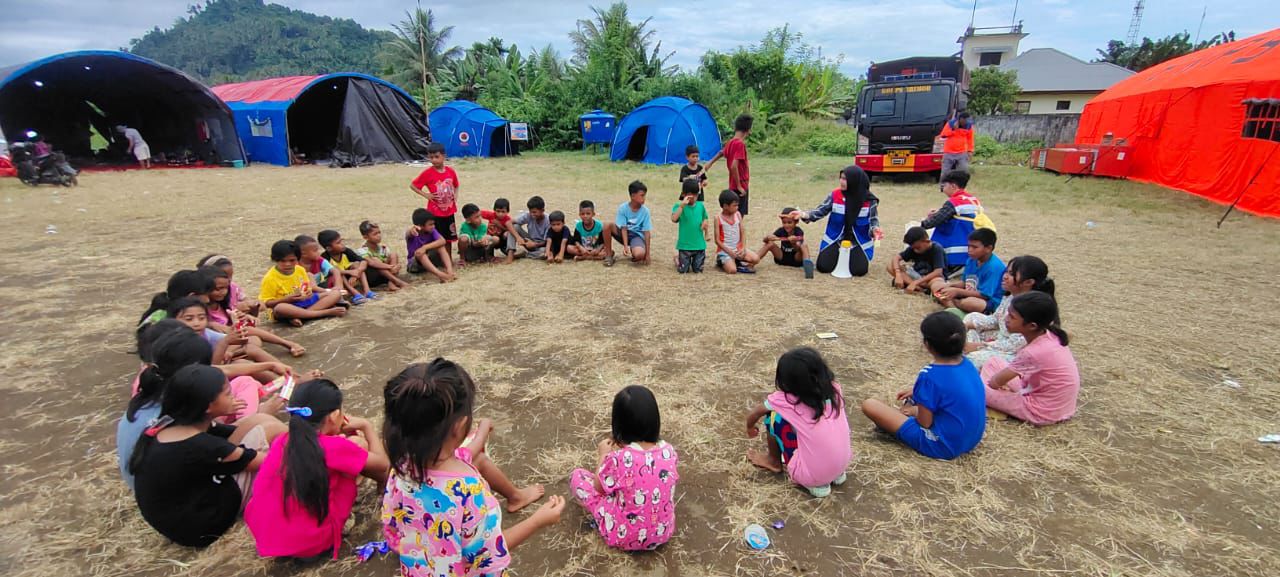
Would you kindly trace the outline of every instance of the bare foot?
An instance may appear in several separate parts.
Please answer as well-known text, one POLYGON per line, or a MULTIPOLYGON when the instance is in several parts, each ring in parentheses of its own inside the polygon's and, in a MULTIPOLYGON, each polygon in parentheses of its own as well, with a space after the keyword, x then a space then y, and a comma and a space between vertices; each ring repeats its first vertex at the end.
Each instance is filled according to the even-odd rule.
POLYGON ((398 285, 397 285, 393 283, 388 283, 387 292, 396 292, 401 289, 399 289, 398 285))
POLYGON ((329 310, 329 315, 337 317, 345 317, 348 311, 346 307, 334 307, 329 310))
POLYGON ((292 327, 299 328, 303 327, 303 322, 301 319, 293 318, 288 320, 288 322, 292 327))
POLYGON ((300 357, 304 355, 306 351, 305 347, 295 343, 291 343, 289 346, 289 351, 292 357, 300 357))
POLYGON ((781 463, 773 459, 771 455, 760 451, 756 449, 750 449, 747 454, 747 458, 752 464, 763 469, 776 473, 782 473, 781 463))
POLYGON ((539 484, 535 484, 518 490, 515 498, 508 499, 506 510, 510 513, 516 512, 542 498, 545 492, 543 485, 539 484))

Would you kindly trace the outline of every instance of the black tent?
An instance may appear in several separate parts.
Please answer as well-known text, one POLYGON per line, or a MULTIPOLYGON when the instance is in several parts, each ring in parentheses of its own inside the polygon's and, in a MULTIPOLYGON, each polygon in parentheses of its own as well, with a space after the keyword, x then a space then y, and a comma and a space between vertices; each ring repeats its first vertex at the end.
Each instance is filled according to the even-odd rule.
POLYGON ((227 163, 246 159, 228 107, 201 83, 180 71, 135 55, 114 51, 78 51, 55 55, 29 63, 0 69, 0 129, 13 141, 34 130, 78 163, 132 164, 122 136, 112 129, 118 124, 136 128, 148 143, 153 156, 175 162, 227 163), (109 145, 106 151, 94 151, 91 142, 95 131, 109 145))

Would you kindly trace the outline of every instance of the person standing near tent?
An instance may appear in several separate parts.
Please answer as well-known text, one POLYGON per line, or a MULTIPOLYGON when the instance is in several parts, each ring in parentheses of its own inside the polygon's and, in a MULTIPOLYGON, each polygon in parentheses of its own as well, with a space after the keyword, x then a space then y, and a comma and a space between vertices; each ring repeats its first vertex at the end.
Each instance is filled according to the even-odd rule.
POLYGON ((736 118, 734 126, 735 131, 734 135, 714 157, 706 163, 700 176, 710 169, 721 157, 725 158, 729 174, 729 188, 739 196, 739 213, 745 217, 749 211, 749 194, 750 176, 746 140, 752 130, 753 119, 750 115, 744 114, 736 118))
POLYGON ((115 128, 118 133, 122 134, 128 142, 128 151, 136 158, 143 169, 149 169, 151 165, 151 154, 149 146, 140 134, 138 130, 122 125, 117 125, 115 128))
POLYGON ((960 112, 945 124, 938 138, 944 139, 942 166, 940 176, 954 170, 968 171, 974 150, 974 134, 972 121, 968 112, 960 112))

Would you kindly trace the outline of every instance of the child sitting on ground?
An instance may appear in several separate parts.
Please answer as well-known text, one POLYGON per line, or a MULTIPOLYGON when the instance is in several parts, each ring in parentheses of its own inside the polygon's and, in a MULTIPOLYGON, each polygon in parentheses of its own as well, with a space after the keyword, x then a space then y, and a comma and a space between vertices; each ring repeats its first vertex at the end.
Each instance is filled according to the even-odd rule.
POLYGON ((504 198, 498 198, 494 201, 492 210, 481 210, 481 217, 488 222, 488 235, 500 239, 496 248, 504 253, 505 257, 502 262, 510 264, 516 256, 519 244, 512 217, 510 215, 510 205, 508 200, 504 198))
POLYGON ((342 530, 356 500, 359 475, 371 479, 381 486, 385 484, 390 466, 386 451, 377 431, 368 420, 343 414, 343 394, 336 384, 327 379, 316 379, 297 384, 288 401, 288 432, 274 439, 260 468, 244 513, 245 522, 254 537, 258 554, 263 557, 313 558, 330 552, 336 561, 342 543, 342 530))
POLYGON ((255 318, 259 316, 261 309, 261 303, 255 299, 247 296, 242 289, 234 280, 234 266, 230 259, 221 255, 213 254, 205 257, 197 263, 197 269, 207 266, 213 266, 221 269, 226 273, 229 284, 229 292, 227 305, 229 309, 237 310, 255 318))
POLYGON ((904 403, 900 410, 876 399, 864 400, 861 411, 881 429, 923 455, 934 459, 952 460, 972 450, 981 441, 986 425, 986 414, 981 380, 976 369, 964 356, 965 331, 962 321, 951 313, 940 311, 927 316, 920 325, 925 347, 934 361, 919 372, 913 389, 900 391, 895 398, 904 403))
POLYGON ((573 241, 568 250, 569 254, 573 255, 575 261, 582 260, 601 260, 605 257, 604 240, 604 223, 595 219, 595 210, 594 203, 589 200, 582 200, 579 206, 579 219, 574 225, 573 241))
POLYGON ((461 208, 464 221, 460 227, 459 238, 459 248, 460 264, 483 262, 488 259, 494 249, 500 247, 501 237, 490 235, 488 224, 483 220, 481 212, 478 206, 472 203, 468 203, 461 208))
POLYGON ((352 296, 352 304, 359 304, 356 299, 365 300, 371 300, 377 298, 377 294, 371 290, 369 281, 366 273, 368 265, 356 252, 346 247, 341 234, 335 230, 322 230, 317 236, 317 241, 324 250, 324 257, 340 275, 343 283, 352 296))
POLYGON ((233 331, 243 333, 247 340, 247 344, 260 347, 265 343, 271 343, 287 348, 293 357, 299 357, 305 354, 305 348, 297 343, 279 336, 271 332, 256 326, 256 319, 234 308, 230 302, 230 278, 224 269, 213 266, 206 266, 198 270, 214 279, 214 287, 208 295, 209 300, 207 310, 208 328, 223 334, 229 334, 233 331))
POLYGON ((140 339, 146 328, 168 317, 167 310, 171 302, 179 298, 189 296, 197 296, 205 300, 214 287, 214 279, 209 275, 204 274, 197 270, 183 270, 175 273, 168 279, 165 291, 154 294, 147 310, 141 315, 136 330, 136 336, 140 339))
POLYGON ((480 420, 474 434, 468 435, 472 428, 472 412, 476 402, 476 386, 465 369, 440 357, 430 362, 411 365, 389 381, 384 389, 385 422, 383 434, 392 468, 383 497, 382 519, 387 543, 400 560, 403 577, 435 577, 445 571, 456 575, 501 575, 511 563, 510 553, 540 530, 558 523, 565 504, 563 497, 553 496, 529 517, 504 530, 500 505, 490 488, 490 482, 509 495, 507 510, 512 513, 542 497, 541 485, 515 491, 515 487, 485 454, 486 439, 493 425, 486 420, 480 420))
MULTIPOLYGON (((215 331, 208 327, 206 305, 195 297, 185 297, 172 302, 169 308, 170 317, 183 323, 209 343, 213 350, 212 363, 218 365, 229 364, 237 362, 266 363, 279 363, 278 359, 256 346, 248 343, 243 330, 225 334, 215 331)), ((269 370, 263 370, 253 375, 259 382, 268 383, 283 375, 269 370)))
POLYGON ((572 242, 572 230, 565 225, 565 214, 560 211, 554 211, 549 215, 550 229, 547 234, 545 249, 546 258, 549 264, 563 262, 568 247, 572 242))
MULTIPOLYGON (((682 164, 679 176, 679 180, 682 185, 687 181, 691 180, 694 181, 697 187, 697 202, 704 202, 704 191, 708 177, 704 173, 702 165, 698 163, 699 159, 699 148, 695 145, 688 145, 685 150, 687 162, 686 166, 682 164)), ((684 193, 682 191, 681 199, 684 193)))
POLYGON ((788 206, 780 213, 781 226, 772 233, 764 237, 764 244, 758 253, 761 258, 767 254, 771 255, 776 265, 804 268, 805 278, 813 278, 813 265, 803 231, 797 226, 796 209, 788 206))
POLYGON ((613 247, 614 240, 620 243, 622 256, 638 264, 649 264, 652 223, 649 208, 645 206, 647 187, 637 179, 628 185, 629 200, 619 205, 616 216, 616 222, 605 224, 605 251, 604 266, 611 267, 615 262, 613 247))
POLYGON ((613 399, 611 435, 597 445, 599 467, 594 473, 584 469, 575 469, 570 476, 570 485, 575 497, 595 522, 595 527, 608 546, 627 551, 652 550, 667 542, 675 530, 675 489, 679 480, 678 455, 674 447, 661 439, 661 423, 659 407, 653 394, 647 387, 633 385, 623 388, 613 399))
POLYGON ((1027 344, 1008 362, 998 356, 989 360, 982 369, 982 379, 986 384, 986 406, 1013 417, 1038 426, 1066 421, 1075 414, 1080 385, 1078 366, 1068 346, 1070 338, 1060 325, 1057 302, 1048 292, 1030 291, 1013 298, 1006 321, 1009 332, 1021 334, 1027 344))
MULTIPOLYGON (((681 200, 673 205, 671 221, 678 224, 676 267, 678 273, 699 273, 703 272, 707 246, 706 237, 708 225, 708 216, 703 203, 698 202, 700 190, 697 179, 683 180, 681 200)), ((693 154, 696 160, 696 148, 693 154)))
POLYGON ((719 198, 721 210, 715 221, 715 236, 717 248, 716 265, 728 274, 742 273, 753 274, 760 257, 745 247, 745 237, 742 216, 738 210, 738 206, 740 195, 731 190, 721 191, 719 198))
POLYGON ((329 290, 313 285, 307 273, 299 264, 301 250, 293 241, 281 239, 272 245, 271 258, 275 265, 264 274, 260 287, 259 300, 268 311, 269 318, 281 322, 287 322, 296 327, 301 327, 303 320, 320 318, 345 316, 347 311, 341 301, 341 294, 335 290, 329 290))
POLYGON ((235 401, 225 375, 217 369, 203 364, 193 364, 178 369, 165 385, 159 420, 144 431, 130 456, 129 469, 135 480, 135 498, 143 518, 158 532, 177 544, 194 547, 205 547, 213 543, 233 525, 247 498, 254 474, 260 466, 269 443, 285 429, 272 414, 256 414, 242 419, 233 426, 215 423, 216 419, 235 413, 235 401))
MULTIPOLYGON (((341 275, 336 273, 333 266, 324 256, 324 251, 317 239, 308 235, 302 234, 296 236, 293 241, 298 247, 300 252, 299 265, 309 274, 312 287, 327 289, 338 293, 343 298, 342 302, 346 302, 346 296, 355 294, 346 285, 346 279, 341 275)), ((364 295, 354 295, 360 296, 359 300, 353 297, 351 304, 364 304, 364 295)))
POLYGON ((1026 341, 1021 334, 1009 331, 1006 322, 1010 305, 1013 297, 1035 290, 1054 296, 1054 281, 1048 277, 1048 266, 1038 257, 1025 255, 1013 258, 1009 263, 1002 278, 1002 290, 1007 293, 993 314, 969 313, 963 318, 967 330, 966 356, 980 371, 991 358, 999 357, 1008 363, 1019 350, 1026 345, 1026 341))
POLYGON ((436 221, 426 209, 418 208, 412 214, 413 225, 406 230, 405 240, 409 257, 408 272, 413 273, 429 272, 437 277, 442 284, 455 280, 452 260, 445 247, 447 243, 435 228, 436 221))
MULTIPOLYGON (((546 248, 547 234, 550 228, 550 221, 546 214, 544 200, 539 196, 533 196, 527 202, 527 212, 523 212, 515 218, 513 222, 516 240, 519 247, 524 250, 523 256, 534 259, 543 259, 547 258, 546 248)), ((516 257, 522 256, 518 251, 516 257)))
POLYGON ((397 253, 390 251, 388 247, 382 243, 382 233, 379 225, 367 220, 360 223, 359 230, 365 242, 355 250, 357 255, 363 259, 367 264, 366 274, 371 285, 376 286, 386 285, 388 292, 395 292, 410 285, 398 277, 402 266, 397 253))
POLYGON ((968 257, 961 278, 949 281, 937 278, 930 282, 930 289, 943 307, 959 309, 963 313, 979 312, 985 314, 993 314, 1003 298, 1001 284, 1006 265, 993 253, 997 238, 994 230, 979 227, 970 234, 968 242, 968 257))
POLYGON ((764 418, 767 452, 750 449, 747 456, 754 465, 776 473, 783 472, 783 466, 793 482, 805 488, 815 497, 825 497, 830 494, 832 484, 843 484, 847 478, 846 471, 853 457, 850 441, 849 426, 840 385, 818 351, 808 347, 800 347, 783 354, 778 360, 774 384, 777 390, 767 396, 764 402, 746 417, 747 435, 754 438, 759 432, 757 425, 764 418))
MULTIPOLYGON (((902 241, 908 246, 893 258, 887 267, 887 271, 892 278, 891 285, 909 294, 926 291, 934 280, 941 280, 947 278, 946 254, 942 246, 931 240, 926 230, 917 226, 907 230, 902 241)), ((959 272, 959 267, 952 272, 959 272)))

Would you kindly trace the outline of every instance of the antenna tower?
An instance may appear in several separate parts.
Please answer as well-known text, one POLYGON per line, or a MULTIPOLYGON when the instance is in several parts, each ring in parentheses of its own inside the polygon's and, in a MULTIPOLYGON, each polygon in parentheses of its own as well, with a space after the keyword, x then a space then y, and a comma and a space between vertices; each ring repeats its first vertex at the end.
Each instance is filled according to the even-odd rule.
POLYGON ((1127 36, 1126 45, 1131 47, 1137 45, 1139 32, 1144 10, 1145 0, 1136 0, 1127 36))

